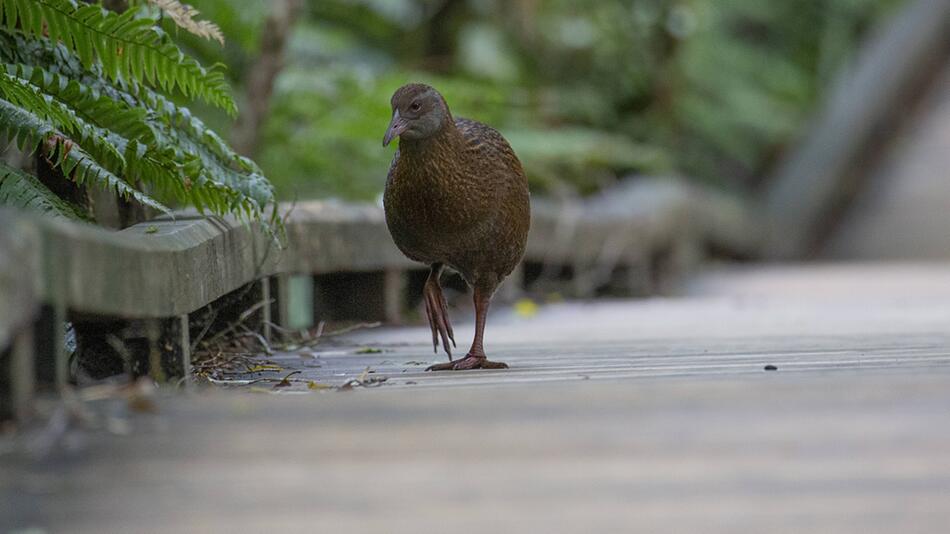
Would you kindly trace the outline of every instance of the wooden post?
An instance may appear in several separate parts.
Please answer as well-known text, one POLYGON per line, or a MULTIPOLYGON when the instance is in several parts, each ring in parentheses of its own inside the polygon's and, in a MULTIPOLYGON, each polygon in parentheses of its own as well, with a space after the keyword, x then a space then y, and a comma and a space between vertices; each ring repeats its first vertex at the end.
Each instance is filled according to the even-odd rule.
POLYGON ((149 374, 156 383, 165 383, 166 377, 162 367, 161 334, 161 321, 157 319, 149 319, 144 322, 146 337, 148 341, 148 356, 149 374))
POLYGON ((279 323, 282 327, 294 330, 308 328, 314 324, 313 277, 308 275, 294 275, 282 274, 277 277, 278 285, 278 297, 279 323))
POLYGON ((11 398, 12 414, 15 420, 22 421, 29 417, 32 410, 32 404, 35 388, 35 378, 33 344, 33 329, 29 327, 17 335, 12 346, 10 368, 11 398))
POLYGON ((390 269, 385 271, 384 276, 384 301, 385 319, 387 323, 393 324, 397 324, 401 323, 404 304, 404 297, 406 289, 406 275, 404 271, 395 269, 390 269))
POLYGON ((277 286, 276 290, 277 312, 276 323, 284 328, 288 328, 288 320, 290 311, 289 280, 290 275, 284 274, 280 274, 275 277, 277 286))
POLYGON ((187 391, 193 389, 191 351, 191 347, 189 318, 188 314, 183 314, 179 316, 179 327, 180 331, 179 338, 181 354, 182 376, 184 387, 187 391))
POLYGON ((260 280, 261 288, 261 295, 262 309, 261 313, 262 323, 262 336, 269 342, 272 337, 272 327, 271 296, 270 277, 265 277, 260 280))
POLYGON ((65 346, 66 309, 62 293, 57 293, 54 297, 55 301, 52 306, 52 330, 53 334, 52 339, 52 346, 54 363, 55 381, 56 390, 61 393, 65 391, 68 385, 69 371, 69 364, 65 346))

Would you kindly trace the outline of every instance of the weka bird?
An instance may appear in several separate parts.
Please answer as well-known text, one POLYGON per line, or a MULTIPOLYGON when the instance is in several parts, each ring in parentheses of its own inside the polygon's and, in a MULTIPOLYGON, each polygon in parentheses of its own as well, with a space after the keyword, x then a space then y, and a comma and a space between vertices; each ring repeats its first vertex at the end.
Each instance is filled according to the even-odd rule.
POLYGON ((400 142, 389 171, 384 196, 384 205, 387 224, 396 245, 410 259, 428 264, 431 269, 424 287, 424 302, 436 352, 440 338, 450 362, 431 366, 426 370, 457 370, 483 368, 508 368, 505 363, 488 361, 483 346, 484 327, 491 298, 498 286, 513 270, 523 256, 530 222, 529 191, 521 163, 505 139, 494 129, 476 121, 453 117, 444 98, 432 87, 421 84, 409 84, 398 89, 391 99, 392 119, 383 141, 385 147, 398 135, 400 142), (458 271, 472 288, 476 316, 474 341, 465 358, 453 361, 449 342, 456 345, 440 283, 444 265, 458 271))

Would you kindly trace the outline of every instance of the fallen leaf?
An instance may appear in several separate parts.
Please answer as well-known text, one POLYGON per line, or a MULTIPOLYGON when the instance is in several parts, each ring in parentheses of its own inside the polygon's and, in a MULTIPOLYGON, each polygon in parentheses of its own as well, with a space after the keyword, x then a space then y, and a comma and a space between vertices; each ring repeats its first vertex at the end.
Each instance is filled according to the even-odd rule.
POLYGON ((366 367, 356 380, 359 382, 364 382, 371 371, 371 367, 366 367))
POLYGON ((270 372, 278 372, 283 371, 283 368, 279 366, 271 364, 260 364, 249 367, 247 372, 251 373, 270 372))
POLYGON ((308 389, 313 390, 331 389, 331 386, 324 384, 320 384, 312 380, 307 382, 307 386, 308 384, 308 389))
POLYGON ((299 370, 295 370, 283 377, 278 383, 273 386, 274 389, 284 387, 288 387, 292 385, 290 381, 289 382, 289 377, 294 375, 303 372, 299 370))
POLYGON ((532 317, 536 315, 538 311, 538 305, 531 299, 524 298, 517 301, 514 305, 515 314, 521 317, 532 317))
POLYGON ((364 347, 356 351, 356 354, 373 354, 382 353, 383 351, 382 349, 371 347, 364 347))

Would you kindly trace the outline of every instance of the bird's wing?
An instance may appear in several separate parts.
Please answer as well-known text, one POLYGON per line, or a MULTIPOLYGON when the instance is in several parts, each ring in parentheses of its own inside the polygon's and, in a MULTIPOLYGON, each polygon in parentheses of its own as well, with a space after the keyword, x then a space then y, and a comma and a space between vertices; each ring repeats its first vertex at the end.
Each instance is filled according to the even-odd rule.
POLYGON ((507 167, 522 172, 520 161, 507 141, 497 130, 480 122, 464 118, 459 118, 455 120, 457 128, 461 133, 466 141, 466 150, 483 161, 498 160, 507 167))

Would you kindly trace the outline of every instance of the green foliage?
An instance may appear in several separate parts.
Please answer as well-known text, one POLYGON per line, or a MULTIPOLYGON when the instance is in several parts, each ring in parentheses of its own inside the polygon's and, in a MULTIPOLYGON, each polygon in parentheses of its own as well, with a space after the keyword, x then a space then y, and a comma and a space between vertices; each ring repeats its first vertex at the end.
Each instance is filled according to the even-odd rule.
POLYGON ((0 162, 0 205, 12 206, 40 213, 50 217, 74 220, 85 220, 86 216, 69 203, 62 200, 54 194, 34 177, 0 162))
POLYGON ((410 80, 422 80, 439 87, 450 102, 456 115, 475 117, 491 122, 500 119, 504 109, 499 104, 502 97, 492 86, 439 77, 424 73, 402 74, 398 73, 369 80, 359 78, 347 69, 326 69, 318 71, 294 69, 284 73, 279 84, 264 137, 264 147, 258 159, 275 181, 275 185, 286 198, 337 195, 357 199, 371 199, 381 190, 392 156, 393 149, 383 149, 381 142, 390 114, 389 98, 395 89, 410 80))
MULTIPOLYGON (((903 0, 802 0, 794 2, 764 2, 757 0, 563 0, 500 2, 457 0, 432 3, 407 0, 315 0, 291 39, 288 67, 281 75, 259 160, 283 196, 340 195, 353 198, 372 198, 381 190, 392 153, 377 146, 389 118, 389 95, 404 81, 429 81, 445 94, 455 114, 487 122, 505 133, 525 163, 534 190, 591 192, 629 173, 681 173, 726 187, 748 187, 797 136, 834 74, 851 58, 868 30, 903 0), (447 47, 432 44, 445 28, 457 28, 447 47)), ((204 11, 222 1, 199 0, 204 11)))
POLYGON ((147 195, 140 192, 108 170, 100 161, 107 160, 114 165, 121 165, 122 157, 115 148, 99 139, 89 143, 100 156, 99 161, 70 140, 54 127, 48 119, 64 117, 63 126, 80 131, 86 130, 85 125, 74 116, 36 93, 15 90, 18 82, 5 75, 0 78, 0 130, 7 138, 15 140, 20 149, 32 153, 35 147, 42 146, 46 156, 54 165, 62 168, 64 175, 79 185, 91 182, 108 189, 127 198, 132 198, 150 207, 167 212, 167 208, 147 195), (36 104, 33 108, 39 110, 43 117, 30 111, 28 103, 36 104))
POLYGON ((113 80, 119 79, 141 83, 147 81, 168 91, 177 88, 189 97, 198 97, 236 116, 237 110, 225 79, 219 68, 205 69, 192 58, 184 54, 156 24, 154 19, 142 15, 142 11, 131 9, 122 14, 111 12, 95 4, 78 7, 73 0, 4 0, 2 14, 4 23, 8 30, 21 32, 39 38, 47 36, 52 42, 60 42, 77 55, 87 70, 97 63, 107 77, 113 80))
POLYGON ((762 2, 758 0, 695 0, 583 1, 551 0, 533 22, 532 38, 507 25, 509 36, 532 60, 531 82, 551 95, 552 105, 543 110, 549 120, 560 123, 577 123, 626 135, 666 151, 679 171, 708 181, 730 185, 744 185, 766 170, 774 156, 793 140, 836 71, 852 56, 866 30, 901 0, 805 0, 794 2, 762 2))
POLYGON ((274 200, 272 187, 254 162, 236 153, 213 131, 189 111, 149 85, 170 91, 177 87, 185 95, 198 96, 230 112, 236 109, 223 76, 216 70, 206 70, 193 59, 183 54, 155 24, 144 7, 116 14, 95 5, 80 7, 67 0, 3 0, 2 13, 6 28, 0 30, 0 132, 29 154, 37 150, 75 184, 94 184, 161 211, 168 211, 167 203, 185 203, 220 214, 234 213, 251 218, 264 218, 264 210, 274 200), (42 36, 45 27, 51 38, 42 36))

